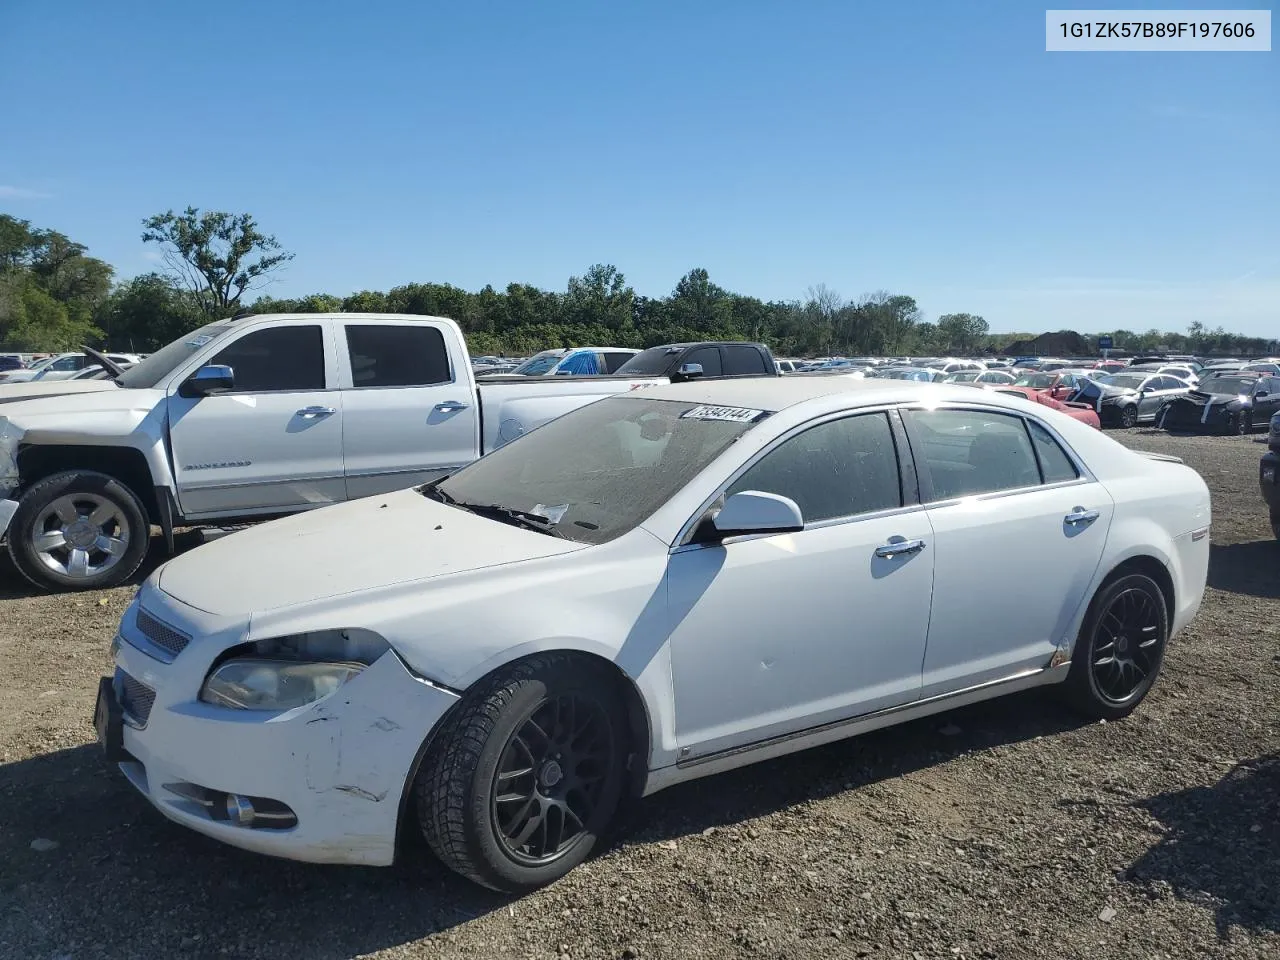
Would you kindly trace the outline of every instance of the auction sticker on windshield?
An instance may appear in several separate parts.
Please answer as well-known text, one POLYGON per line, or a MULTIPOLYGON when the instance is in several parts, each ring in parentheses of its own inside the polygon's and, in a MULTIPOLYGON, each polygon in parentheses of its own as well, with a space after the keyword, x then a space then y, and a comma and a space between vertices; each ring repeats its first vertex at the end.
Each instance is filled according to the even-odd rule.
POLYGON ((715 420, 742 423, 750 423, 760 418, 766 412, 759 409, 740 408, 736 407, 700 405, 692 408, 681 414, 681 419, 715 420))

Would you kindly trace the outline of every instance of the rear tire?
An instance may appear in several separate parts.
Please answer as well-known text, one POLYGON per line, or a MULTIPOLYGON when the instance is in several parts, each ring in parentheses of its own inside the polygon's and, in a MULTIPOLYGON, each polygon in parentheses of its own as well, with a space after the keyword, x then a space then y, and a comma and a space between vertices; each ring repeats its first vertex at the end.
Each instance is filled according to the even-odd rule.
POLYGON ((38 482, 23 494, 11 521, 7 536, 9 553, 16 568, 34 585, 45 590, 93 590, 116 586, 131 577, 141 565, 149 548, 150 526, 143 506, 133 491, 109 475, 91 471, 63 471, 38 482))
POLYGON ((1169 632, 1168 610, 1163 592, 1156 582, 1144 574, 1133 573, 1117 577, 1100 588, 1090 605, 1075 646, 1064 692, 1070 704, 1087 718, 1113 720, 1125 717, 1141 703, 1159 675, 1169 632))
POLYGON ((535 656, 504 667, 469 691, 447 716, 425 758, 414 789, 420 824, 431 851, 446 865, 479 884, 503 892, 522 893, 556 881, 586 859, 613 818, 624 790, 627 756, 627 718, 614 676, 604 667, 566 653, 535 656))
POLYGON ((1138 422, 1138 409, 1136 405, 1129 405, 1122 409, 1120 417, 1120 426, 1126 429, 1130 429, 1136 426, 1138 422))

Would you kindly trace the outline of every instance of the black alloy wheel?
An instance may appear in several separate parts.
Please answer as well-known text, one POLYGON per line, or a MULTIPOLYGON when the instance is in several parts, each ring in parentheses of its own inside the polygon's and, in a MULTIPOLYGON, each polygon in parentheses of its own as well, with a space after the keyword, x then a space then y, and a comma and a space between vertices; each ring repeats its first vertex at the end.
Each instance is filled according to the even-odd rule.
POLYGON ((493 778, 492 819, 498 838, 515 861, 539 866, 558 858, 586 832, 598 808, 608 772, 615 767, 614 742, 608 716, 597 700, 568 695, 542 701, 509 739, 493 778))
POLYGON ((1076 707, 1094 719, 1118 719, 1127 715, 1145 698, 1160 671, 1169 631, 1169 618, 1164 595, 1156 582, 1144 574, 1128 574, 1116 578, 1099 590, 1086 617, 1074 651, 1066 686, 1068 695, 1076 707))

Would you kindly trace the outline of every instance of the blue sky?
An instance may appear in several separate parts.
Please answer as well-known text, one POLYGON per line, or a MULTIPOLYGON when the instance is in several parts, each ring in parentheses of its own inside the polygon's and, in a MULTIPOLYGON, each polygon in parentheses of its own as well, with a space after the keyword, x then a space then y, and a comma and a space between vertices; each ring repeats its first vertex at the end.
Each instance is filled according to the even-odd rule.
POLYGON ((5 91, 0 210, 67 233, 128 276, 154 268, 140 237, 143 216, 187 205, 250 212, 298 256, 269 292, 279 296, 384 288, 412 281, 447 281, 470 289, 519 281, 558 289, 593 262, 614 262, 641 294, 663 295, 688 268, 703 265, 721 286, 767 298, 794 299, 821 282, 850 297, 880 289, 913 294, 929 317, 957 310, 984 314, 994 330, 1185 328, 1193 319, 1254 335, 1280 335, 1280 53, 1045 53, 1044 6, 1022 2, 481 2, 244 2, 196 3, 5 0, 0 5, 0 83, 5 91))

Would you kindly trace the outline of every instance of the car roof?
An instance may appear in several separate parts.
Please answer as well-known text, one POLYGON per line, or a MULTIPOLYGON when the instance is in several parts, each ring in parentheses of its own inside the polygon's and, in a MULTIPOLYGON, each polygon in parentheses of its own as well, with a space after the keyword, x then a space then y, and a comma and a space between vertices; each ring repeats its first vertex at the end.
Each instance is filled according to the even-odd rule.
POLYGON ((990 402, 1025 410, 1012 399, 998 401, 996 392, 984 392, 979 401, 972 386, 895 379, 863 378, 837 375, 817 378, 746 377, 734 379, 697 381, 643 388, 640 392, 647 398, 713 405, 767 410, 775 412, 812 401, 816 405, 829 398, 843 397, 848 401, 840 406, 852 407, 926 400, 966 402, 990 402))

